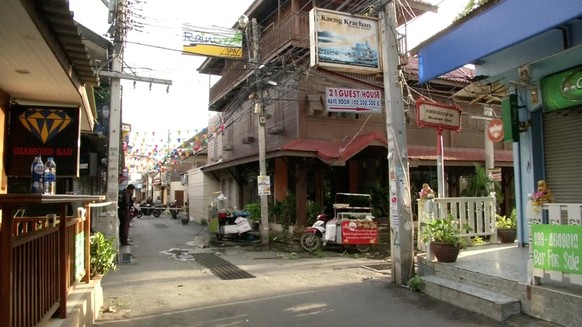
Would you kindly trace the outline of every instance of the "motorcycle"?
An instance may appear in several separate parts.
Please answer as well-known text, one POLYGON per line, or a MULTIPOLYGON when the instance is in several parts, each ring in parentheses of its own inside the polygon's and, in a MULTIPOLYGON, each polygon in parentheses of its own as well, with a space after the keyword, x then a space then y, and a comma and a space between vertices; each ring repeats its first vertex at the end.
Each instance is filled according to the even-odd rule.
POLYGON ((173 200, 175 201, 170 202, 168 206, 169 208, 170 213, 173 219, 177 219, 180 208, 178 208, 177 203, 177 201, 173 200))
POLYGON ((371 246, 378 243, 378 227, 372 215, 371 199, 370 195, 364 194, 338 193, 336 196, 336 202, 334 205, 334 217, 331 217, 326 214, 319 214, 315 223, 310 227, 305 230, 300 239, 301 246, 307 251, 312 252, 320 248, 329 244, 336 244, 348 248, 354 248, 360 252, 368 252, 371 248, 371 246))
POLYGON ((138 213, 139 211, 133 203, 129 208, 129 213, 130 221, 134 218, 138 216, 138 213))
POLYGON ((152 204, 146 202, 142 202, 139 206, 139 209, 137 213, 137 217, 140 218, 143 216, 149 216, 153 214, 154 208, 152 204))
POLYGON ((152 213, 154 217, 158 218, 165 210, 165 208, 162 203, 156 203, 154 206, 152 213))

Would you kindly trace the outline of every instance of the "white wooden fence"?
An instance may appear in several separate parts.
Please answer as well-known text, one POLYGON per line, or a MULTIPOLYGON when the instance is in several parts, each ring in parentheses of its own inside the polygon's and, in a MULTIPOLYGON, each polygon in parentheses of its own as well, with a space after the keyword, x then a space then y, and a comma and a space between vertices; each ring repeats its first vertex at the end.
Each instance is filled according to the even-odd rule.
POLYGON ((451 214, 453 218, 457 219, 459 226, 469 225, 470 230, 459 235, 463 237, 472 237, 476 236, 489 237, 491 243, 497 243, 497 236, 495 224, 496 204, 496 200, 494 196, 488 197, 458 197, 438 198, 418 201, 418 219, 417 242, 417 248, 424 251, 428 250, 422 240, 422 222, 433 219, 441 219, 446 218, 451 214))
MULTIPOLYGON (((537 285, 541 283, 541 278, 546 277, 552 280, 567 283, 582 285, 582 275, 538 268, 534 268, 533 256, 532 229, 533 224, 571 225, 576 226, 582 226, 582 204, 576 204, 550 203, 539 206, 534 206, 530 201, 525 211, 530 233, 529 243, 528 278, 528 282, 533 285, 537 285)), ((580 248, 582 240, 575 240, 580 248)))

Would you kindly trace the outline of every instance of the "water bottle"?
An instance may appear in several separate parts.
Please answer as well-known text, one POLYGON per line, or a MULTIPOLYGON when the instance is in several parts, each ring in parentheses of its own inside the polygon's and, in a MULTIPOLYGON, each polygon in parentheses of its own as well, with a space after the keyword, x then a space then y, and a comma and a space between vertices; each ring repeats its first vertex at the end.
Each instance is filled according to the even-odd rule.
POLYGON ((49 157, 46 163, 44 170, 44 194, 53 195, 57 194, 56 193, 56 164, 53 159, 53 157, 49 157))
POLYGON ((31 186, 30 193, 43 193, 43 179, 45 168, 44 170, 44 165, 41 158, 40 154, 35 157, 35 158, 31 166, 31 186))

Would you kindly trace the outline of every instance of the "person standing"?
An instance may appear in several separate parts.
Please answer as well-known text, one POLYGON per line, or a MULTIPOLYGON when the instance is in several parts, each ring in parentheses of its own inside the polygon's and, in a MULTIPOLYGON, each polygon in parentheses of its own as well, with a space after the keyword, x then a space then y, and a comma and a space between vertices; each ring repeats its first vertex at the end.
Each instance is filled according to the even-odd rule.
POLYGON ((130 220, 129 213, 129 208, 132 204, 131 198, 132 199, 135 188, 134 184, 129 184, 124 191, 120 194, 118 204, 118 216, 120 224, 119 227, 119 238, 120 244, 125 246, 129 245, 128 235, 130 226, 129 224, 130 220))

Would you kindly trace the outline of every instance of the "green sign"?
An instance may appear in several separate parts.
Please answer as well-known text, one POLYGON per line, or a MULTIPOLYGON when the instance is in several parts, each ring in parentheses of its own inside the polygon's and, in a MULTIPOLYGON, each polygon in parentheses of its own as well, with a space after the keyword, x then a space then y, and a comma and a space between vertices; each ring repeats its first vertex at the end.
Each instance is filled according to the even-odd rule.
POLYGON ((547 111, 555 111, 572 107, 582 105, 582 66, 579 66, 572 69, 545 77, 540 80, 544 110, 547 111))
POLYGON ((79 280, 85 275, 84 262, 84 253, 85 253, 84 249, 85 241, 84 232, 81 232, 75 235, 75 280, 79 280))
POLYGON ((582 226, 568 225, 558 225, 532 224, 533 261, 534 267, 537 268, 567 273, 582 274, 582 226))
POLYGON ((516 94, 510 94, 509 97, 504 98, 501 102, 502 106, 502 116, 504 135, 504 142, 519 142, 520 138, 518 108, 518 102, 516 94))

